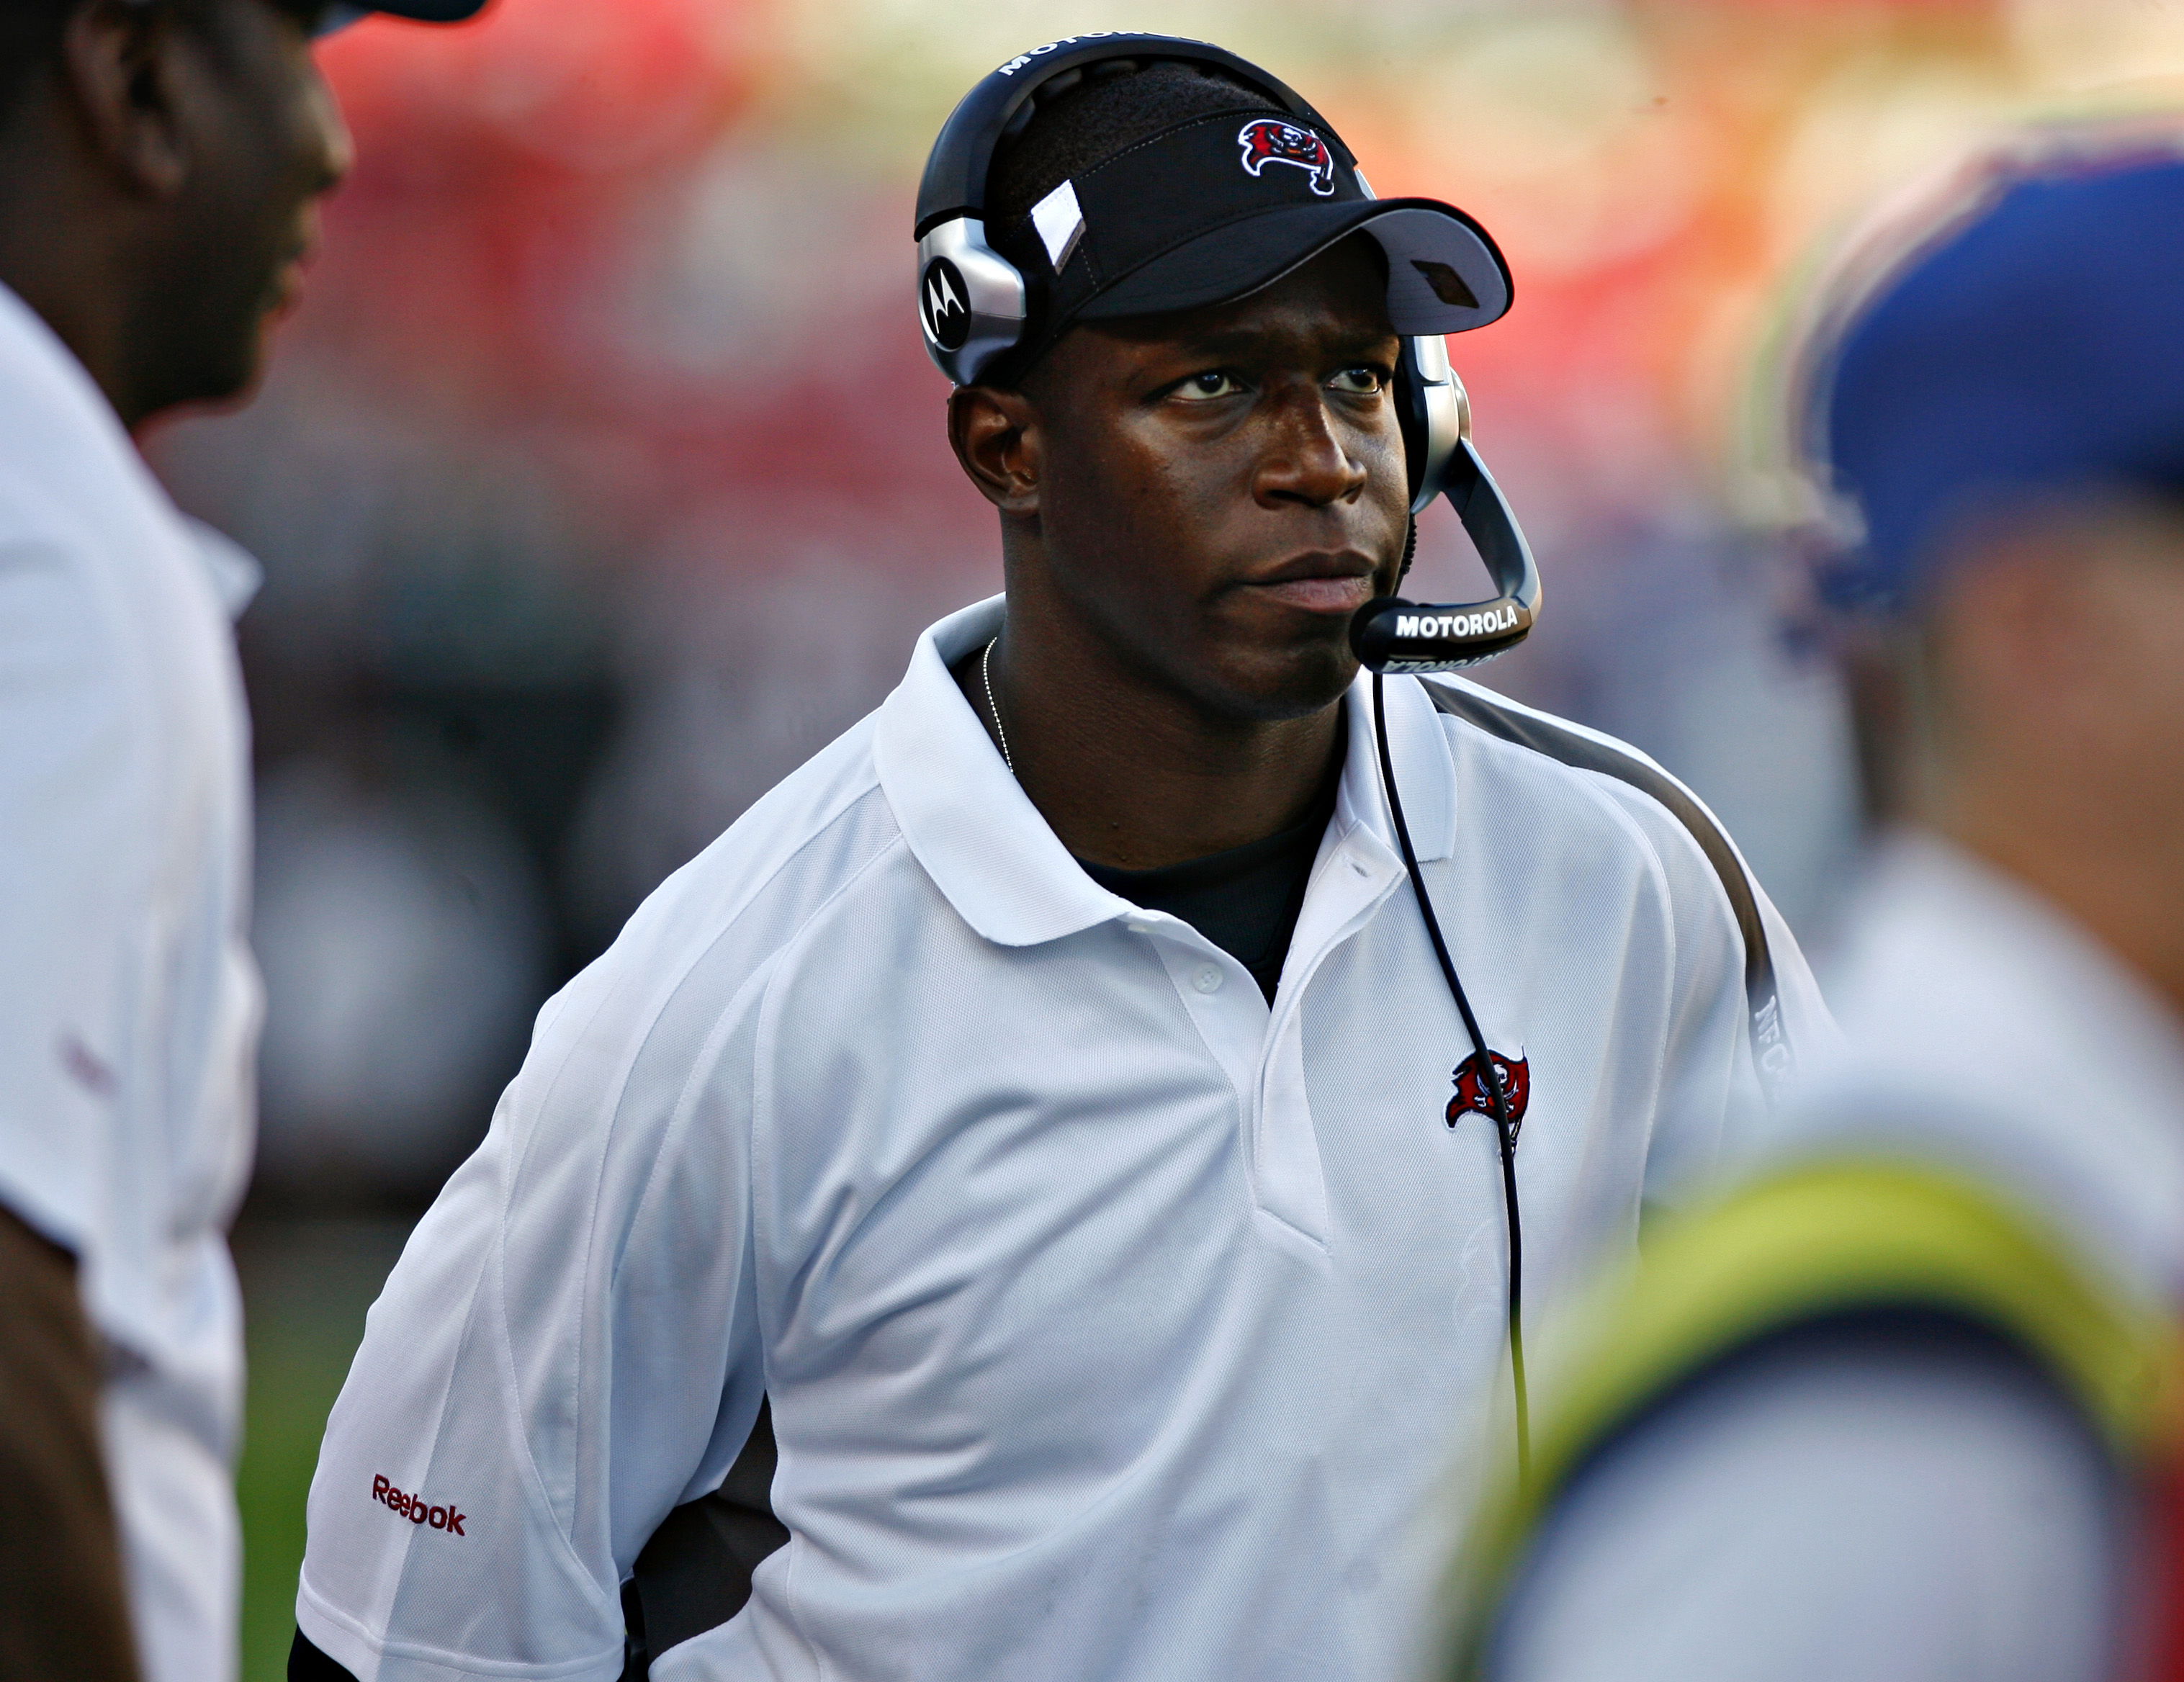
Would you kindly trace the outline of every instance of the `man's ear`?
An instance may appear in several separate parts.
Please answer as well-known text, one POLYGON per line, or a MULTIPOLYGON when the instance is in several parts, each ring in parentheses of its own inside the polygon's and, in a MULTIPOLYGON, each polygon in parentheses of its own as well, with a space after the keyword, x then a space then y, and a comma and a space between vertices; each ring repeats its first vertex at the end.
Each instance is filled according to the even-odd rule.
POLYGON ((963 471, 986 498, 1005 514, 1036 515, 1043 455, 1043 438, 1036 405, 1021 392, 973 385, 959 387, 950 395, 948 436, 963 471))
POLYGON ((61 61, 62 94, 75 109, 92 148, 131 192, 153 200, 170 198, 182 190, 191 165, 183 108, 190 85, 180 62, 186 25, 170 3, 132 4, 130 0, 88 0, 73 11, 64 31, 61 61))

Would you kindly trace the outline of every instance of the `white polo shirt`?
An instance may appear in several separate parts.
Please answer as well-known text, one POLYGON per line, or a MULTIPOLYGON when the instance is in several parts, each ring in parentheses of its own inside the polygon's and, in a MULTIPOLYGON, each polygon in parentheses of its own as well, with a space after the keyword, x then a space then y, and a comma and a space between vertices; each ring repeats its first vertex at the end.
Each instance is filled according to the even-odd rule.
MULTIPOLYGON (((768 1395, 780 1454, 772 1502, 792 1540, 762 1563, 743 1611, 653 1658, 655 1678, 1077 1681, 1384 1678, 1418 1630, 1438 1559, 1449 1434, 1504 1377, 1505 1223, 1491 1124, 1443 1120, 1466 1042, 1390 837, 1362 682, 1350 697, 1348 762, 1271 1010, 1243 965, 1175 918, 1134 907, 1084 875, 1009 774, 947 669, 998 628, 998 599, 935 626, 885 705, 777 788, 646 902, 611 950, 543 1010, 527 1063, 391 1275, 329 1427, 313 1490, 298 1618, 306 1635, 360 1679, 617 1677, 623 1660, 618 1588, 665 1514, 719 1485, 768 1395)), ((1520 1154, 1528 1309, 1542 1313, 1602 1249, 1630 1243, 1647 1192, 1699 1168, 1760 1113, 1741 935, 1720 877, 1669 808, 1615 774, 1579 769, 1437 707, 1414 679, 1388 684, 1391 749, 1412 830, 1485 1034, 1530 1074, 1520 1154)), ((1827 1031, 1807 971, 1780 918, 1757 896, 1791 1040, 1827 1031)), ((1454 684, 1452 703, 1661 777, 1630 751, 1454 684)))
POLYGON ((224 1234, 248 1174, 252 1139, 251 1069, 260 995, 248 951, 248 780, 247 723, 228 619, 255 582, 248 560, 178 515, 83 367, 20 298, 0 287, 0 1204, 76 1255, 87 1317, 109 1347, 103 1429, 143 1666, 151 1682, 226 1679, 234 1670, 240 1546, 231 1479, 242 1380, 239 1303, 224 1234))

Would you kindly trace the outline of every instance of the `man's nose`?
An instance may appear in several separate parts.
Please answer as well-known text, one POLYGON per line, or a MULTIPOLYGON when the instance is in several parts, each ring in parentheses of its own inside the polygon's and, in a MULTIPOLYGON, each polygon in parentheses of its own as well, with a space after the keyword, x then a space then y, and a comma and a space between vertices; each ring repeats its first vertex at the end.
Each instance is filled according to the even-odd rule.
POLYGON ((1301 502, 1317 508, 1357 498, 1368 479, 1366 462, 1350 452, 1316 384, 1306 389, 1283 394, 1275 401, 1268 448, 1262 455, 1255 477, 1255 495, 1262 504, 1301 502))
POLYGON ((318 192, 330 191, 345 178, 354 164, 355 153, 353 136, 332 89, 314 66, 307 101, 315 167, 319 175, 318 192))

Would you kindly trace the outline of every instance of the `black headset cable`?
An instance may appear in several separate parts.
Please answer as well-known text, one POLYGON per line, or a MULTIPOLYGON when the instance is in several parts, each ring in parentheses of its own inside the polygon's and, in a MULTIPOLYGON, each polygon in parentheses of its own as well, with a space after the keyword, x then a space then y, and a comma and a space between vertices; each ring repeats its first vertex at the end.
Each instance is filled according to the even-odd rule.
POLYGON ((1515 1134, 1502 1079, 1453 963, 1414 851, 1394 776, 1385 716, 1383 676, 1376 671, 1372 679, 1377 749, 1382 778, 1398 844, 1439 964, 1477 1055, 1491 1100, 1499 1142, 1509 1241, 1507 1326, 1514 1398, 1519 1480, 1529 1484, 1530 1471, 1529 1411, 1521 1320, 1522 1236, 1514 1161, 1515 1134))

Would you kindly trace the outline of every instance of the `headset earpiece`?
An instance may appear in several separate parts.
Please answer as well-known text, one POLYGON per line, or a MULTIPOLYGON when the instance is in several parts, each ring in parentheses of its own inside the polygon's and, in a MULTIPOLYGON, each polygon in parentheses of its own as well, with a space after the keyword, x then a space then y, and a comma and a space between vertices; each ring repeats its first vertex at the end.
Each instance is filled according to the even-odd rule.
POLYGON ((1446 487, 1451 464, 1469 430, 1468 397, 1450 365, 1445 339, 1437 334, 1405 339, 1396 374, 1395 396, 1408 469, 1410 505, 1413 515, 1424 510, 1446 487))
POLYGON ((970 384, 992 359, 1016 346, 1022 333, 1028 312, 1027 286, 1020 271, 987 245, 983 222, 977 217, 961 215, 938 225, 919 239, 919 315, 928 352, 955 385, 970 384))
POLYGON ((1490 600, 1462 604, 1415 604, 1395 596, 1378 598, 1359 610, 1351 626, 1351 645, 1362 664, 1374 671, 1446 671, 1478 664, 1506 652, 1529 634, 1540 604, 1540 586, 1536 563, 1506 500, 1471 443, 1468 397, 1448 360, 1445 339, 1432 334, 1404 340, 1393 393, 1407 456, 1412 516, 1400 577, 1408 573, 1416 543, 1416 518, 1438 494, 1448 496, 1501 593, 1490 600))

